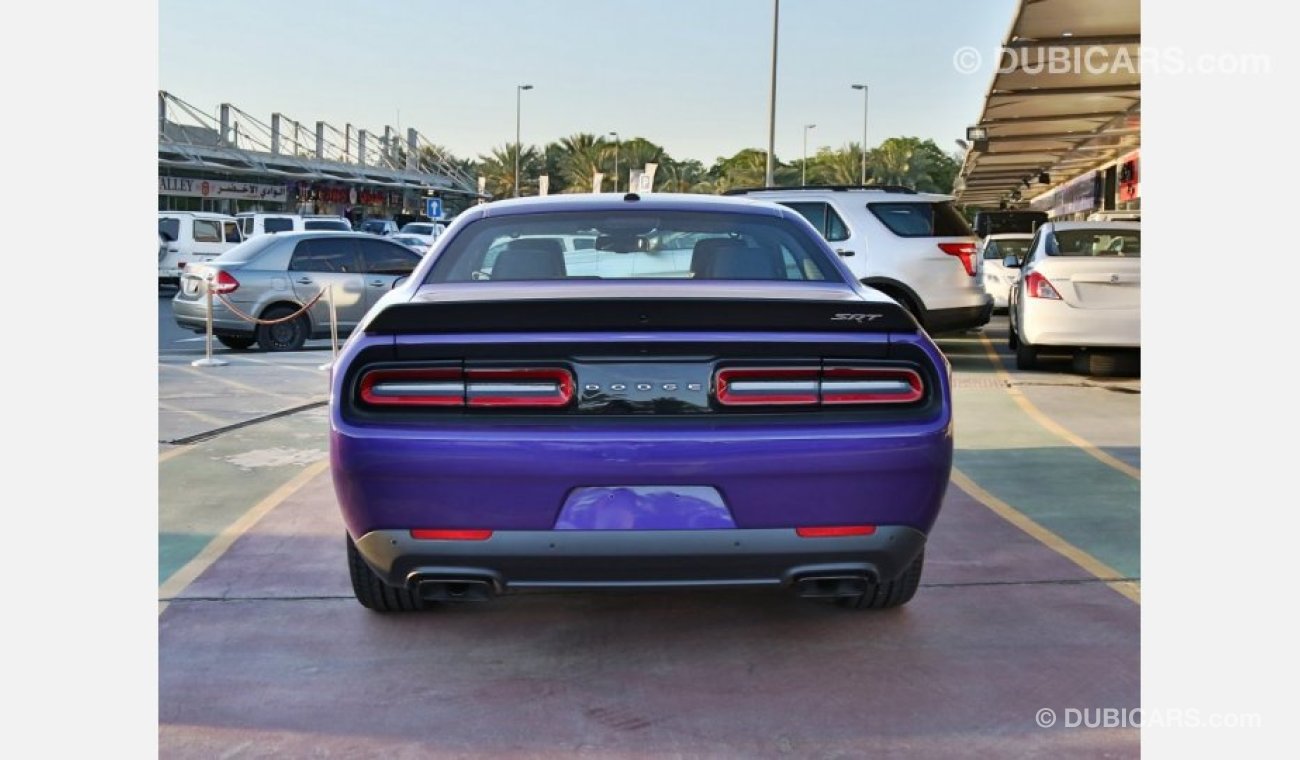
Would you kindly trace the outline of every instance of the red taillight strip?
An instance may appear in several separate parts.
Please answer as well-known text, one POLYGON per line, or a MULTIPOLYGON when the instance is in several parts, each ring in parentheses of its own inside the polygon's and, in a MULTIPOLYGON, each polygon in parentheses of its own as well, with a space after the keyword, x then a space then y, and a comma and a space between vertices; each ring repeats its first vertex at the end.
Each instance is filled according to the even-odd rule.
POLYGON ((770 368, 752 367, 748 368, 731 368, 719 370, 716 376, 716 397, 720 403, 731 406, 752 405, 812 405, 818 402, 817 384, 819 369, 814 367, 790 367, 770 368))
POLYGON ((474 368, 465 370, 467 405, 473 407, 563 407, 572 400, 574 393, 574 383, 572 375, 568 370, 559 368, 474 368))
POLYGON ((970 276, 976 275, 976 244, 967 242, 965 243, 939 243, 938 246, 944 253, 959 258, 963 265, 966 272, 970 276))
POLYGON ((920 400, 924 394, 922 379, 917 372, 904 368, 828 367, 822 372, 821 399, 823 404, 886 403, 910 403, 920 400))
POLYGON ((371 370, 363 375, 360 382, 360 397, 365 403, 382 406, 463 406, 465 402, 465 390, 462 371, 459 367, 448 368, 394 369, 371 370))
POLYGON ((851 526, 816 526, 796 527, 796 533, 799 537, 806 538, 841 537, 850 536, 865 536, 874 534, 876 530, 875 525, 855 525, 851 526))
POLYGON ((480 541, 489 539, 493 534, 493 530, 469 529, 413 529, 409 531, 412 538, 420 540, 446 540, 469 541, 480 541))

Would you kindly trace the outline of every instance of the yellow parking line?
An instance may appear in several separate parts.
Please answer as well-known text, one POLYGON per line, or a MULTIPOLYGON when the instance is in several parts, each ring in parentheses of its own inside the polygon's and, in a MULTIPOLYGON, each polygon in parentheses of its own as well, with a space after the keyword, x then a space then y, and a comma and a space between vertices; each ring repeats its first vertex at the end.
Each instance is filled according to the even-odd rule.
POLYGON ((1134 581, 1114 580, 1123 577, 1120 573, 1081 549, 1075 546, 976 484, 971 478, 954 467, 951 474, 951 481, 973 498, 1044 545, 1062 555, 1121 595, 1140 605, 1140 584, 1134 581))
POLYGON ((242 390, 283 399, 297 400, 297 397, 282 394, 256 387, 211 373, 206 373, 191 367, 172 364, 160 364, 161 367, 192 374, 210 381, 215 381, 242 390))
POLYGON ((161 452, 158 460, 159 464, 191 451, 194 447, 191 445, 181 445, 161 452))
POLYGON ((311 480, 329 467, 329 459, 327 458, 308 466, 294 478, 282 485, 255 505, 208 543, 196 556, 165 580, 159 587, 160 606, 159 615, 168 607, 167 599, 175 598, 179 594, 223 555, 237 539, 249 530, 269 512, 304 486, 311 480))
POLYGON ((172 412, 190 415, 204 422, 220 426, 228 425, 227 421, 203 413, 179 407, 160 400, 158 404, 161 409, 172 412))
POLYGON ((1107 453, 1048 417, 1035 406, 1019 389, 1014 386, 1012 377, 1003 369, 1001 360, 987 335, 981 335, 980 339, 997 375, 1004 381, 1004 387, 1007 392, 1026 414, 1044 428, 1065 440, 1101 462, 1136 479, 1141 479, 1140 470, 1107 453))

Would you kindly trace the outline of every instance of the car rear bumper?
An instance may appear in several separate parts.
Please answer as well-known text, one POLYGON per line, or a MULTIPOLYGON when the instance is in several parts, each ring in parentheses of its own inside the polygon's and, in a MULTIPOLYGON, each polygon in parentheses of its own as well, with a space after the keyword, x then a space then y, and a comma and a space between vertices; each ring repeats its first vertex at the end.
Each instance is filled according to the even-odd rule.
POLYGON ((994 307, 993 297, 985 292, 977 305, 963 307, 928 310, 924 317, 924 328, 931 334, 971 329, 981 327, 990 321, 994 307))
POLYGON ((802 538, 792 529, 548 531, 500 531, 481 541, 416 540, 405 530, 390 529, 369 532, 355 540, 362 559, 389 585, 420 591, 421 584, 486 583, 496 593, 532 588, 607 588, 741 586, 788 587, 817 579, 861 579, 870 582, 888 582, 900 576, 924 549, 925 533, 906 526, 880 526, 872 535, 802 538))
POLYGON ((1108 309, 1086 309, 1074 307, 1061 301, 1040 299, 1026 299, 1022 322, 1018 327, 1021 338, 1033 346, 1138 348, 1141 342, 1140 308, 1108 309))
MULTIPOLYGON (((172 301, 173 317, 180 327, 198 332, 206 332, 206 299, 201 299, 192 301, 177 298, 172 301)), ((213 307, 213 334, 237 336, 252 336, 255 331, 255 325, 240 318, 223 305, 219 299, 214 298, 213 307)))

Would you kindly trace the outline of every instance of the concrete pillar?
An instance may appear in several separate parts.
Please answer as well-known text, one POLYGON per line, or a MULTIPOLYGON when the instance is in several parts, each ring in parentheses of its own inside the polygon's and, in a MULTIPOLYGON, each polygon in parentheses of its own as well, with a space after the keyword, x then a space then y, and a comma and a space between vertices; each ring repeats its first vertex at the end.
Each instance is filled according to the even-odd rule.
POLYGON ((407 139, 407 145, 406 168, 409 171, 416 171, 418 167, 418 156, 417 152, 418 138, 418 132, 413 128, 408 128, 407 139))
POLYGON ((167 117, 167 103, 165 93, 159 90, 158 101, 158 134, 160 138, 165 134, 165 128, 167 117))
POLYGON ((227 103, 220 104, 220 130, 219 143, 223 145, 231 145, 231 120, 230 116, 231 112, 231 105, 227 103))
POLYGON ((281 114, 273 112, 271 122, 270 151, 272 155, 280 155, 281 114))
POLYGON ((357 147, 357 163, 362 166, 366 166, 366 152, 368 132, 365 129, 358 130, 357 147))
POLYGON ((384 148, 384 155, 387 163, 391 165, 394 161, 397 151, 393 133, 394 131, 391 126, 385 125, 384 130, 383 144, 384 148))
POLYGON ((353 142, 353 129, 351 123, 345 125, 344 161, 344 162, 351 163, 352 148, 353 142))
POLYGON ((315 156, 319 161, 325 158, 324 152, 325 144, 325 132, 326 124, 323 120, 316 122, 316 135, 315 156))

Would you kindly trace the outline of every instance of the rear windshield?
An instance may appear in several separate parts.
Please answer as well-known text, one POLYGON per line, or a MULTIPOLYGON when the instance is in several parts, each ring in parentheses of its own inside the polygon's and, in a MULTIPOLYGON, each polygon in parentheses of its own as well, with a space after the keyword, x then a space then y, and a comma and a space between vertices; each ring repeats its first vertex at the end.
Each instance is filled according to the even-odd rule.
POLYGON ((351 226, 342 220, 322 219, 317 220, 306 220, 304 224, 306 230, 321 230, 344 231, 351 231, 351 226))
POLYGON ((1002 262, 1007 255, 1014 255, 1019 260, 1023 260, 1032 238, 1018 239, 989 240, 985 246, 983 259, 1002 262))
POLYGON ((425 282, 460 282, 498 280, 625 279, 662 278, 726 280, 843 280, 816 242, 797 226, 784 219, 746 214, 661 211, 613 212, 554 212, 490 218, 469 225, 443 250, 425 282), (571 248, 563 243, 574 236, 591 237, 594 244, 592 248, 571 248))
POLYGON ((964 218, 949 201, 930 202, 918 201, 914 202, 877 202, 867 204, 868 209, 893 233, 901 237, 968 237, 974 234, 964 218))
POLYGON ((1140 257, 1140 230, 1091 229, 1057 230, 1046 242, 1046 253, 1050 256, 1140 257))
POLYGON ((409 234, 422 235, 430 235, 434 234, 434 229, 432 224, 426 224, 415 223, 402 226, 401 232, 409 234))
POLYGON ((241 264, 250 260, 259 254, 267 247, 279 241, 272 236, 263 235, 250 238, 224 252, 215 259, 213 263, 232 264, 241 264))
POLYGON ((270 233, 293 230, 293 220, 289 218, 275 217, 265 218, 263 227, 265 232, 270 233))
POLYGON ((159 218, 159 232, 167 237, 170 241, 176 241, 179 237, 179 219, 172 217, 159 218))

